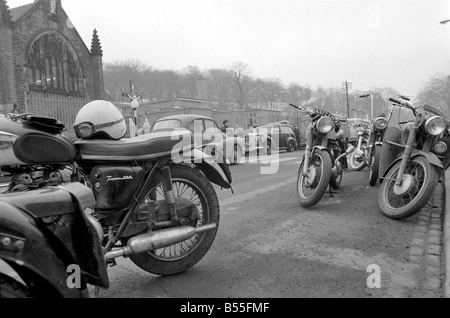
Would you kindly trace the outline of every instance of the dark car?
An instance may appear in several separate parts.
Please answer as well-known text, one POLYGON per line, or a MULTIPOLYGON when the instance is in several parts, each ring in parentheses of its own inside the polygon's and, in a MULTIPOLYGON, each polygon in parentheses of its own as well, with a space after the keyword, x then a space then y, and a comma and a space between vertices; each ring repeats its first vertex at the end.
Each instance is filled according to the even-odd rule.
POLYGON ((194 114, 187 114, 183 115, 175 115, 162 118, 154 122, 151 128, 151 132, 170 129, 172 130, 184 128, 192 132, 197 134, 193 136, 195 143, 208 146, 208 153, 214 153, 214 149, 215 147, 222 152, 227 160, 232 164, 236 165, 240 163, 244 149, 244 138, 233 136, 229 136, 221 131, 216 122, 211 118, 206 116, 194 114))
POLYGON ((290 152, 300 149, 297 141, 297 137, 293 126, 285 123, 272 123, 264 126, 256 127, 256 135, 261 136, 267 135, 267 140, 270 145, 272 150, 287 150, 285 151, 290 152))

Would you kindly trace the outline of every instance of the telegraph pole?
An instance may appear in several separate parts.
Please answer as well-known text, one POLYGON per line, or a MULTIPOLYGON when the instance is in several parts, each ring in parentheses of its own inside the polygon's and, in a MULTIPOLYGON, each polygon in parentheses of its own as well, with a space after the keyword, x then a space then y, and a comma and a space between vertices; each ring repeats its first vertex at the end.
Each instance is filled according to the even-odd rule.
POLYGON ((342 90, 345 90, 347 103, 347 118, 350 118, 350 113, 349 96, 348 91, 352 89, 352 83, 347 82, 349 81, 344 81, 343 84, 342 90))

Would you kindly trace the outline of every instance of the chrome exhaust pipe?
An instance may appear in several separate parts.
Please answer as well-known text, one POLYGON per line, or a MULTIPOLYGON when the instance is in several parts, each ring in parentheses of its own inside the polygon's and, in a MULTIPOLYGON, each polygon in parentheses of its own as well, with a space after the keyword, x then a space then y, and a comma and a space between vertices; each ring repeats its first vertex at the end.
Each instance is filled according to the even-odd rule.
POLYGON ((346 151, 346 152, 342 154, 335 159, 335 165, 338 165, 339 162, 341 158, 342 158, 348 155, 354 151, 355 149, 356 148, 352 145, 350 145, 346 151))
POLYGON ((217 228, 217 224, 213 223, 197 227, 183 226, 174 228, 166 229, 148 233, 133 237, 129 240, 126 246, 110 251, 105 254, 105 261, 133 254, 138 254, 169 246, 181 242, 190 238, 195 235, 217 228))

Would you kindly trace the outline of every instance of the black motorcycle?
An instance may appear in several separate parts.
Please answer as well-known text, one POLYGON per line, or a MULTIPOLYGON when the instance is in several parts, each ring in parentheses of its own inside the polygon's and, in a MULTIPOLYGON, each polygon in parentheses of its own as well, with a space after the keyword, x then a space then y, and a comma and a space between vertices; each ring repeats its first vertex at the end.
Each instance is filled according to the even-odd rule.
POLYGON ((344 171, 347 167, 347 155, 354 151, 354 146, 351 146, 346 149, 346 142, 338 119, 332 114, 323 110, 309 109, 291 104, 289 105, 308 114, 311 119, 310 123, 307 128, 306 137, 306 144, 304 157, 298 171, 297 186, 297 197, 300 203, 304 207, 311 207, 320 201, 326 191, 328 186, 332 189, 337 189, 340 187, 344 171))
POLYGON ((444 173, 450 164, 450 138, 447 123, 437 109, 428 105, 415 108, 406 101, 390 98, 389 100, 393 103, 393 107, 397 108, 396 118, 389 121, 389 126, 384 136, 379 168, 382 173, 381 178, 382 182, 379 194, 379 204, 383 214, 394 219, 402 219, 411 216, 422 209, 428 202, 438 184, 438 180, 443 178, 444 173), (400 115, 404 109, 411 115, 409 120, 403 121, 400 115))
POLYGON ((231 189, 231 174, 225 161, 219 162, 192 146, 176 148, 180 141, 188 132, 160 132, 125 140, 81 140, 73 143, 62 134, 64 127, 58 121, 51 118, 29 114, 11 114, 6 116, 0 115, 0 168, 10 175, 10 181, 0 198, 0 258, 15 271, 23 283, 4 273, 0 273, 0 296, 21 297, 88 297, 87 284, 108 289, 109 283, 106 264, 114 265, 117 257, 127 257, 144 271, 159 275, 170 275, 184 272, 201 260, 210 248, 218 231, 220 210, 218 198, 212 183, 226 189, 231 189), (79 285, 68 283, 75 273, 79 269, 79 285))
POLYGON ((367 160, 369 164, 369 186, 375 186, 379 176, 379 165, 381 156, 381 152, 383 144, 383 137, 385 132, 388 125, 388 119, 385 118, 384 114, 380 114, 373 122, 370 128, 369 145, 367 153, 367 160))

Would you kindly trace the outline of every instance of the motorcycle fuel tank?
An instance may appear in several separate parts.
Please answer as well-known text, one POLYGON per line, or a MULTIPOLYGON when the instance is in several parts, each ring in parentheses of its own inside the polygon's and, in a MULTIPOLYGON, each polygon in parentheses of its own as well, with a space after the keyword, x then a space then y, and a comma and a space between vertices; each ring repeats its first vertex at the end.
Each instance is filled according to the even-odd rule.
POLYGON ((96 208, 100 210, 112 210, 121 209, 127 207, 141 181, 144 171, 143 167, 119 166, 112 166, 97 166, 92 169, 90 176, 90 180, 93 186, 94 191, 94 195, 96 199, 96 208))
POLYGON ((0 166, 6 166, 46 164, 55 164, 72 162, 76 156, 76 150, 72 142, 66 137, 57 133, 51 133, 44 130, 38 129, 25 122, 19 120, 15 121, 4 116, 0 116, 0 166))

